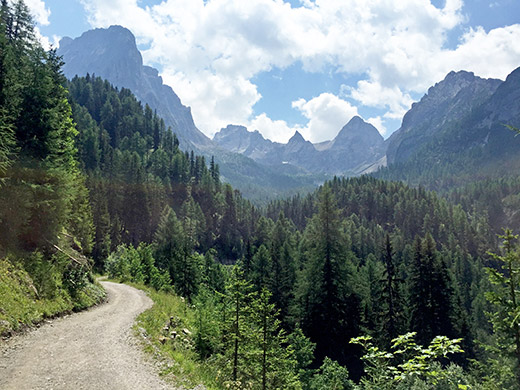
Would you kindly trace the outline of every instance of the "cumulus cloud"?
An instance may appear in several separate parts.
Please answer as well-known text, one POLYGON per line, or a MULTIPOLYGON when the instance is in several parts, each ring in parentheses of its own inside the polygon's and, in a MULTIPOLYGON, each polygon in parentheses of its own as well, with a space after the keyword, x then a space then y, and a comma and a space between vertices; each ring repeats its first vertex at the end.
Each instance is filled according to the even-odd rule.
POLYGON ((292 127, 288 125, 286 121, 282 120, 273 120, 263 113, 254 118, 252 121, 245 125, 251 129, 260 131, 264 137, 269 139, 275 142, 283 143, 287 143, 290 138, 294 135, 295 131, 303 132, 301 126, 296 126, 292 127))
POLYGON ((25 3, 28 7, 36 23, 43 26, 49 25, 49 19, 51 12, 46 6, 45 2, 42 0, 25 0, 25 3))
POLYGON ((520 63, 520 24, 487 31, 480 28, 467 29, 456 48, 446 48, 448 34, 465 21, 462 0, 446 0, 443 7, 435 7, 430 0, 402 0, 398 1, 376 0, 302 0, 302 7, 293 8, 283 0, 165 0, 153 6, 141 6, 138 0, 82 0, 92 27, 107 27, 112 24, 120 24, 132 30, 139 42, 148 48, 142 53, 146 63, 160 64, 162 76, 180 96, 184 104, 191 106, 195 121, 202 131, 210 135, 228 123, 256 124, 265 136, 285 139, 289 128, 283 121, 272 121, 265 115, 254 115, 253 106, 262 97, 251 80, 254 76, 274 68, 282 69, 299 61, 307 72, 318 72, 326 68, 348 75, 362 75, 360 81, 335 92, 337 97, 327 92, 309 101, 299 100, 292 107, 300 110, 309 123, 302 125, 302 134, 308 139, 316 141, 332 138, 345 121, 358 110, 343 98, 350 99, 363 106, 379 108, 385 112, 379 117, 380 129, 384 129, 384 120, 400 118, 410 105, 412 94, 422 93, 452 70, 466 69, 484 77, 504 77, 520 63))
POLYGON ((366 121, 374 126, 379 132, 382 136, 386 136, 388 132, 388 131, 384 123, 384 119, 379 116, 375 117, 373 117, 368 119, 366 121))
POLYGON ((308 140, 314 143, 333 139, 341 129, 350 119, 358 114, 357 108, 352 106, 349 102, 345 101, 330 93, 324 93, 308 101, 301 99, 293 102, 292 106, 300 111, 308 120, 307 126, 301 130, 302 135, 308 140))
POLYGON ((505 79, 512 70, 520 65, 520 23, 486 32, 482 27, 472 28, 462 36, 460 45, 456 49, 452 51, 447 50, 442 52, 437 63, 437 74, 445 74, 449 64, 453 70, 469 70, 474 72, 481 77, 505 79))
POLYGON ((385 87, 376 81, 360 80, 357 84, 357 88, 344 85, 341 87, 342 91, 345 95, 354 99, 365 106, 381 108, 385 108, 389 111, 384 116, 391 119, 399 119, 409 110, 413 101, 409 94, 403 93, 399 87, 395 85, 391 87, 385 87))
POLYGON ((252 120, 242 124, 246 126, 250 129, 258 130, 267 138, 276 142, 285 143, 294 135, 295 131, 299 131, 305 139, 315 143, 333 139, 348 121, 358 114, 357 108, 352 106, 350 103, 330 93, 324 93, 309 100, 301 99, 292 102, 292 107, 300 112, 308 121, 305 126, 299 125, 290 126, 285 120, 273 120, 264 113, 257 116, 252 120))
POLYGON ((41 42, 42 46, 47 50, 51 49, 52 47, 56 47, 59 40, 59 37, 56 36, 48 37, 42 34, 40 30, 40 26, 46 26, 50 24, 49 18, 51 14, 50 8, 48 8, 43 0, 25 0, 25 4, 26 4, 36 25, 34 29, 35 34, 37 39, 41 42))

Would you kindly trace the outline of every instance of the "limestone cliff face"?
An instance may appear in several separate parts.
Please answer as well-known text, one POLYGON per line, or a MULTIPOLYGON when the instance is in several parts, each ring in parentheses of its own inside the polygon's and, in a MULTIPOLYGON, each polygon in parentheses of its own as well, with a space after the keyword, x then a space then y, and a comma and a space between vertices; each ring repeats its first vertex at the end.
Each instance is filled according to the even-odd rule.
POLYGON ((480 78, 469 72, 462 71, 458 72, 450 72, 443 81, 439 82, 429 89, 427 94, 417 103, 413 104, 411 109, 404 116, 401 128, 394 133, 388 140, 387 161, 389 165, 394 163, 405 162, 423 146, 434 138, 444 129, 462 120, 494 94, 501 82, 500 80, 480 78))
POLYGON ((172 88, 164 84, 156 69, 143 65, 142 57, 137 47, 135 38, 129 30, 120 26, 112 26, 107 29, 98 29, 87 31, 76 39, 66 38, 61 39, 58 55, 62 56, 65 63, 63 70, 66 77, 84 76, 88 73, 105 79, 117 87, 130 89, 138 99, 157 111, 158 115, 164 119, 167 126, 171 126, 179 138, 182 148, 202 150, 212 145, 211 140, 196 128, 192 117, 190 108, 183 105, 181 101, 172 88))

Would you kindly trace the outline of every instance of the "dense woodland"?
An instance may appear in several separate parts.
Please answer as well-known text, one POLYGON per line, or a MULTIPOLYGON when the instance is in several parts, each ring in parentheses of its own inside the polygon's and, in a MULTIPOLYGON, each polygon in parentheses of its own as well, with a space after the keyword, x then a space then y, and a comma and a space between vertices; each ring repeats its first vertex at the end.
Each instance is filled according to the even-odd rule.
POLYGON ((494 179, 439 194, 421 188, 370 177, 332 179, 310 194, 274 201, 265 207, 258 208, 220 180, 218 163, 179 149, 175 133, 147 106, 142 106, 128 89, 119 90, 92 74, 67 81, 60 72, 61 62, 52 51, 46 53, 35 39, 31 19, 22 1, 12 5, 2 0, 0 31, 0 257, 28 273, 43 299, 65 294, 72 302, 84 299, 92 285, 91 268, 115 278, 144 284, 185 297, 197 318, 192 347, 200 359, 215 367, 221 388, 284 389, 462 389, 515 389, 520 387, 520 336, 516 298, 520 261, 515 238, 509 230, 499 239, 503 221, 517 225, 519 178, 494 179))

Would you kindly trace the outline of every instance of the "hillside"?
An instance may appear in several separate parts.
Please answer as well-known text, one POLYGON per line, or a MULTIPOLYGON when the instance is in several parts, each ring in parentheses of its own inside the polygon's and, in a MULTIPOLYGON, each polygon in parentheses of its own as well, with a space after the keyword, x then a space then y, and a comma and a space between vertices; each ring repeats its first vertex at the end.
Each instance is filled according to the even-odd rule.
POLYGON ((93 247, 93 226, 88 194, 83 175, 78 166, 75 141, 78 134, 72 120, 71 110, 63 84, 65 80, 60 71, 60 60, 54 53, 44 51, 36 38, 28 11, 23 2, 12 8, 3 2, 0 11, 0 336, 40 323, 45 319, 75 310, 81 310, 101 301, 104 295, 101 287, 95 284, 91 272, 91 262, 88 257, 93 247))
POLYGON ((414 185, 422 185, 435 190, 444 190, 488 178, 498 177, 514 173, 519 164, 518 155, 520 144, 514 140, 515 134, 505 126, 516 126, 520 125, 520 108, 518 96, 520 85, 520 68, 512 72, 503 83, 497 80, 483 80, 468 72, 450 73, 445 79, 430 89, 427 95, 405 115, 402 127, 389 138, 387 156, 389 168, 380 173, 379 177, 402 180, 414 185))

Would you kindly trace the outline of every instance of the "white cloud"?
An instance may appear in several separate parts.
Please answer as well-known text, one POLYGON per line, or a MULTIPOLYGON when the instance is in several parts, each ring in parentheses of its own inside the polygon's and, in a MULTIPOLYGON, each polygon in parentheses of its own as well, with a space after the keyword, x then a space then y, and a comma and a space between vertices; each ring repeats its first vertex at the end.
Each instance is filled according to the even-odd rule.
POLYGON ((292 106, 300 111, 308 120, 307 126, 300 130, 305 139, 309 140, 314 143, 333 139, 345 124, 353 117, 358 115, 357 108, 352 106, 350 103, 330 93, 324 93, 308 101, 301 99, 293 102, 292 106))
MULTIPOLYGON (((150 44, 143 54, 146 63, 162 64, 162 75, 180 96, 184 104, 191 106, 195 120, 200 129, 210 135, 228 123, 258 123, 266 128, 264 135, 280 132, 286 137, 286 124, 271 120, 265 115, 253 116, 253 106, 261 97, 252 80, 253 76, 276 67, 283 68, 300 61, 306 71, 319 71, 331 67, 342 73, 364 75, 358 83, 342 90, 362 105, 386 110, 382 118, 397 119, 409 108, 412 93, 422 93, 452 70, 466 69, 484 77, 504 77, 520 63, 520 24, 488 31, 478 28, 469 30, 462 36, 458 48, 445 48, 448 32, 464 23, 463 0, 446 0, 443 8, 437 8, 428 0, 313 0, 302 0, 303 7, 293 8, 281 0, 164 0, 153 7, 141 7, 138 0, 81 0, 93 27, 106 27, 112 24, 120 24, 132 30, 139 43, 150 44)), ((348 117, 357 111, 351 104, 330 94, 323 94, 309 101, 298 101, 294 105, 309 120, 301 133, 313 141, 332 138, 348 117)))
POLYGON ((307 118, 308 122, 306 126, 295 125, 291 127, 286 121, 280 120, 272 120, 264 113, 257 116, 249 122, 242 124, 253 130, 258 130, 267 138, 277 142, 285 143, 294 135, 295 131, 299 131, 305 139, 315 143, 333 139, 348 121, 354 116, 358 115, 357 108, 352 106, 350 103, 330 93, 324 93, 310 100, 301 99, 297 100, 292 103, 292 107, 301 112, 303 116, 307 118))
POLYGON ((372 117, 365 121, 373 125, 379 132, 382 136, 386 136, 388 132, 388 130, 385 125, 384 123, 384 119, 379 116, 375 117, 372 117))
POLYGON ((404 94, 398 86, 388 87, 381 86, 381 83, 374 81, 360 80, 357 84, 357 88, 350 87, 345 85, 342 86, 342 92, 347 96, 359 101, 362 105, 371 107, 384 108, 388 109, 385 117, 392 119, 400 119, 409 110, 413 101, 409 94, 404 94))
POLYGON ((244 78, 231 78, 203 70, 195 77, 179 72, 166 70, 163 75, 165 83, 173 88, 181 97, 184 103, 188 102, 195 105, 192 109, 196 125, 211 137, 220 129, 231 123, 244 123, 253 113, 252 106, 261 98, 256 86, 244 78))
POLYGON ((35 22, 40 25, 45 26, 50 24, 49 19, 51 12, 46 6, 45 2, 42 0, 25 0, 25 3, 31 12, 35 22))
POLYGON ((43 35, 40 30, 40 26, 46 26, 50 24, 49 18, 51 14, 50 10, 45 4, 44 0, 25 0, 25 3, 29 10, 31 14, 36 25, 34 30, 36 37, 40 42, 44 48, 44 49, 48 50, 52 47, 56 47, 59 40, 58 36, 48 37, 43 35))
POLYGON ((251 130, 259 130, 265 138, 267 138, 275 142, 287 143, 289 139, 293 136, 296 130, 302 132, 302 128, 300 126, 290 127, 286 121, 280 120, 273 120, 263 113, 254 118, 247 126, 251 130))
POLYGON ((461 43, 454 51, 443 51, 440 56, 437 64, 438 68, 437 74, 446 73, 447 67, 443 62, 451 65, 451 70, 469 70, 474 72, 481 77, 505 79, 508 74, 514 69, 520 65, 520 24, 517 24, 493 30, 486 32, 481 26, 475 29, 471 29, 462 36, 461 43))

